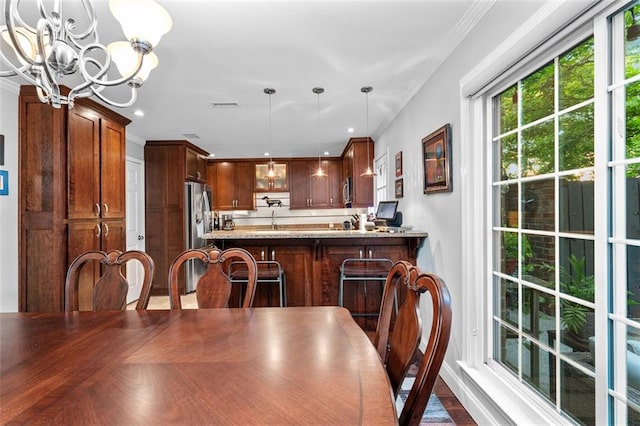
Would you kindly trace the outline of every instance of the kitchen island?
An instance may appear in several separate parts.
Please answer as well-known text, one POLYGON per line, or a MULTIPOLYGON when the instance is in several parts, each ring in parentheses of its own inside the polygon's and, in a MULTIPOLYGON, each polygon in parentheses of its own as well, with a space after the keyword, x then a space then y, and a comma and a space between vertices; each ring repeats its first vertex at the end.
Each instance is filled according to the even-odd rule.
MULTIPOLYGON (((393 261, 407 260, 415 264, 418 251, 428 234, 422 231, 408 230, 396 232, 362 231, 312 228, 306 229, 238 229, 231 231, 215 231, 202 236, 220 249, 239 247, 246 249, 258 260, 276 260, 283 266, 286 275, 287 295, 287 306, 310 306, 337 305, 341 262, 348 258, 387 258, 393 261)), ((368 312, 378 312, 382 290, 382 284, 369 283, 367 289, 367 297, 364 297, 364 283, 359 282, 345 287, 344 303, 347 308, 368 312)), ((266 306, 267 296, 265 286, 258 286, 253 306, 266 306)), ((375 328, 376 318, 358 318, 358 322, 366 329, 375 328)))

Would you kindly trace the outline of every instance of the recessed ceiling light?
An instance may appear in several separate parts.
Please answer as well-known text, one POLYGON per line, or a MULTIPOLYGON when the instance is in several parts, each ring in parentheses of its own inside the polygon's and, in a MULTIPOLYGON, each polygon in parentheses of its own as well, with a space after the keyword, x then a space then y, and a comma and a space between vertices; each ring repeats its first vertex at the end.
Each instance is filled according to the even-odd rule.
POLYGON ((325 151, 324 154, 326 156, 330 155, 329 154, 329 151, 325 151))
POLYGON ((210 153, 208 157, 210 158, 214 158, 215 156, 215 154, 214 153, 210 153))
POLYGON ((347 129, 348 134, 349 133, 353 133, 354 132, 354 128, 351 127, 347 129))
POLYGON ((269 156, 269 152, 266 152, 262 155, 266 156, 269 156))
POLYGON ((136 110, 132 113, 135 115, 139 117, 141 117, 145 115, 143 111, 141 110, 136 110))

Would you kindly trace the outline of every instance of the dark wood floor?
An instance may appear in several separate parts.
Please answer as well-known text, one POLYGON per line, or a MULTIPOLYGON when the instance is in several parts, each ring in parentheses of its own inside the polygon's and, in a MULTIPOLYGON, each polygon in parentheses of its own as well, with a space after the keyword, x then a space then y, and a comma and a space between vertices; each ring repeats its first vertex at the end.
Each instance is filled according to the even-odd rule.
POLYGON ((450 389, 443 380, 439 377, 434 387, 434 392, 441 402, 444 408, 445 408, 456 425, 461 425, 465 426, 470 425, 477 425, 477 424, 458 400, 450 389))

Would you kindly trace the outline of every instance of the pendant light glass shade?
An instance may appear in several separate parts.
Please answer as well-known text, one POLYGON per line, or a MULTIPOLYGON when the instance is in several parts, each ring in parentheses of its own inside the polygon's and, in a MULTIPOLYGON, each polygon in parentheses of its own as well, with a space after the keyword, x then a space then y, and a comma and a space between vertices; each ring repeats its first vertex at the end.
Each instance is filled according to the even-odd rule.
POLYGON ((109 0, 109 7, 111 12, 121 25, 126 38, 131 41, 138 40, 148 44, 150 50, 158 44, 162 36, 168 32, 172 26, 172 19, 166 10, 153 0, 109 0))
POLYGON ((368 98, 368 94, 374 89, 370 86, 365 86, 361 88, 361 92, 365 93, 366 105, 366 130, 367 162, 367 168, 364 173, 361 174, 362 177, 373 177, 377 175, 374 171, 372 164, 369 163, 370 154, 369 147, 370 143, 369 138, 369 113, 368 98))
POLYGON ((108 49, 114 62, 119 72, 123 77, 129 75, 138 68, 138 61, 142 59, 142 65, 132 81, 140 85, 147 79, 150 73, 158 64, 158 59, 156 54, 151 52, 141 58, 131 47, 130 42, 120 41, 108 44, 108 49))
POLYGON ((312 89, 313 93, 317 94, 317 138, 318 160, 318 166, 316 170, 311 176, 318 177, 326 177, 327 175, 322 168, 320 149, 320 96, 324 91, 324 89, 320 87, 316 87, 312 89))

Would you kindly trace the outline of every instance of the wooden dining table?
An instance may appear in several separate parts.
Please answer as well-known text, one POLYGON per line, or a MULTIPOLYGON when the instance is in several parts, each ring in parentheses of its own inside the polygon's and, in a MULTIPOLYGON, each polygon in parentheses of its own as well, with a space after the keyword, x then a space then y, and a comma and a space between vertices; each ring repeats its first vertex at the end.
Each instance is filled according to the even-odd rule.
POLYGON ((388 425, 397 424, 396 410, 388 378, 377 352, 366 335, 343 307, 325 307, 124 311, 120 312, 16 313, 0 314, 0 424, 174 424, 275 424, 388 425))

